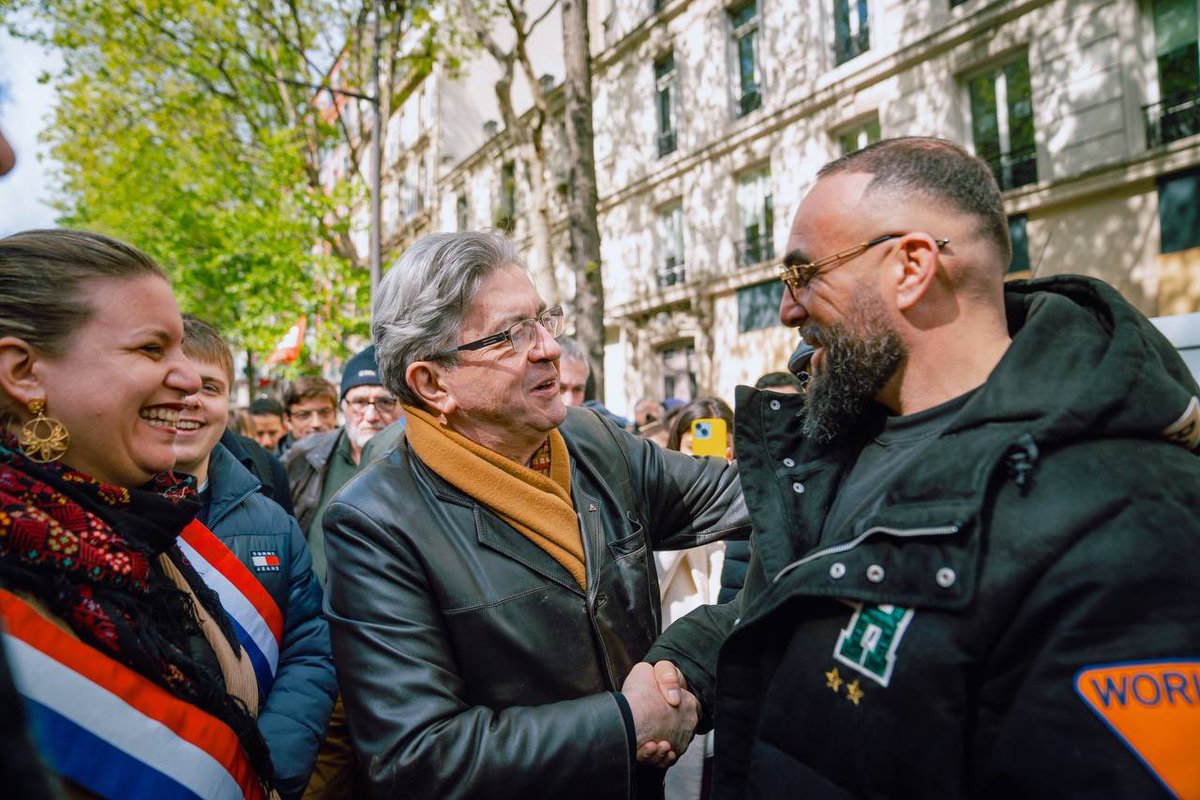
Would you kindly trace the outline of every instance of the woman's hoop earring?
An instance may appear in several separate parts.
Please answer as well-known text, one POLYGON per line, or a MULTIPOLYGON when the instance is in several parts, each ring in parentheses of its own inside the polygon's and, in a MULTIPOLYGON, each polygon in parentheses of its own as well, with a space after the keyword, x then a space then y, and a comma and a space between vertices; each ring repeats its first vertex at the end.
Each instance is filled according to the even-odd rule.
POLYGON ((44 399, 38 398, 29 402, 28 410, 37 416, 23 425, 17 441, 23 452, 29 459, 38 463, 51 463, 61 459, 69 447, 70 435, 65 425, 60 420, 44 415, 46 404, 44 399))

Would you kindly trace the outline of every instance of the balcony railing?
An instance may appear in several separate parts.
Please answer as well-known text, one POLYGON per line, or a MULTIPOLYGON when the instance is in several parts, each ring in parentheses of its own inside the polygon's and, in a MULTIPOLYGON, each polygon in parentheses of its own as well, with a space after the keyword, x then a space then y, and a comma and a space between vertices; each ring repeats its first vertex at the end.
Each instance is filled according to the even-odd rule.
POLYGON ((1143 107, 1146 123, 1147 142, 1149 147, 1155 147, 1196 134, 1200 132, 1200 86, 1190 91, 1173 94, 1159 102, 1143 107))
POLYGON ((738 243, 739 262, 742 267, 749 267, 774 258, 773 240, 770 234, 763 234, 738 243))
POLYGON ((835 63, 839 65, 869 50, 870 46, 870 36, 869 25, 863 25, 855 34, 838 35, 834 46, 835 56, 835 63))
POLYGON ((989 165, 996 180, 1002 190, 1008 190, 1038 181, 1037 169, 1036 148, 1032 146, 984 159, 989 165))
POLYGON ((674 129, 658 133, 658 153, 659 157, 663 157, 675 151, 677 146, 676 131, 674 129))
POLYGON ((669 258, 663 266, 657 271, 656 280, 658 287, 663 288, 685 283, 686 279, 686 269, 684 264, 675 262, 673 258, 669 258))
POLYGON ((757 84, 755 84, 744 89, 739 99, 739 115, 744 116, 759 108, 761 104, 761 93, 757 84))

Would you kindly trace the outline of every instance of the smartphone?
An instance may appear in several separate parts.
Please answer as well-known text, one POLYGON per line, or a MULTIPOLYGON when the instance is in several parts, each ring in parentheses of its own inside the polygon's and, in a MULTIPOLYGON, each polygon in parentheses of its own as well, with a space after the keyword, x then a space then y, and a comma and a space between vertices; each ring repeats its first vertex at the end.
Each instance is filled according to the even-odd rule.
POLYGON ((707 456, 714 456, 726 458, 728 453, 728 434, 726 421, 718 417, 713 418, 698 418, 693 421, 691 426, 692 438, 692 451, 694 455, 707 456))

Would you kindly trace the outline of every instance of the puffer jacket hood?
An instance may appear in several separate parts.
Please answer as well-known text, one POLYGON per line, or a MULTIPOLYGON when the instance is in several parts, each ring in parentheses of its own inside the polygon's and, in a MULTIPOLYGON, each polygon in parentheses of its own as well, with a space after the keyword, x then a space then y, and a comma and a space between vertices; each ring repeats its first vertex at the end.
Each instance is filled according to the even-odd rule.
POLYGON ((1081 276, 1058 276, 1028 281, 1013 281, 1006 286, 1006 312, 1013 343, 982 390, 973 398, 948 433, 987 421, 1029 421, 1025 428, 1040 446, 1063 444, 1082 438, 1142 438, 1162 436, 1194 450, 1200 445, 1200 390, 1179 355, 1149 321, 1107 284, 1081 276))

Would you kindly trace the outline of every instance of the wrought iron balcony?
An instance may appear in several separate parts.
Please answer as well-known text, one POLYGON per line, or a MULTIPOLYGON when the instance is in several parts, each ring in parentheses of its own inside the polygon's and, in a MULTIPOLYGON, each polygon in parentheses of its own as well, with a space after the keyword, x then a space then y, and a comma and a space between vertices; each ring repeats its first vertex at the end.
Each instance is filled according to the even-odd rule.
POLYGON ((739 116, 744 116, 759 108, 761 104, 761 93, 757 84, 755 84, 744 89, 742 94, 739 99, 739 116))
POLYGON ((663 157, 675 151, 677 146, 676 131, 673 129, 658 133, 658 153, 659 157, 663 157))
POLYGON ((1030 146, 994 156, 985 159, 989 165, 996 180, 1002 190, 1008 190, 1038 181, 1036 153, 1036 147, 1030 146))
POLYGON ((1160 102, 1143 107, 1146 123, 1147 143, 1149 147, 1155 147, 1200 133, 1200 86, 1189 91, 1172 94, 1160 102))
POLYGON ((838 35, 834 46, 835 56, 835 63, 839 65, 869 50, 870 46, 870 34, 869 25, 863 25, 856 34, 838 35))
POLYGON ((753 237, 738 243, 739 261, 741 267, 749 267, 774 258, 773 240, 769 233, 753 237))
POLYGON ((658 287, 662 288, 682 284, 686 281, 686 269, 684 264, 680 263, 676 263, 674 258, 668 258, 665 264, 657 271, 656 280, 658 287))

